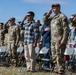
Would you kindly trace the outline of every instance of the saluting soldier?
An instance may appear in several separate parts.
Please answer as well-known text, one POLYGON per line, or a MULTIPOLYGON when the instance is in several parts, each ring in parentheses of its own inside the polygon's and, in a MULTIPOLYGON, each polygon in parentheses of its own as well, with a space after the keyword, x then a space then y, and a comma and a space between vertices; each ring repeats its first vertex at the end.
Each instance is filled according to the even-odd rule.
POLYGON ((42 26, 40 22, 40 20, 35 20, 35 21, 39 27, 39 37, 37 41, 37 45, 41 50, 42 46, 42 36, 41 32, 42 30, 42 26))
POLYGON ((18 60, 17 52, 17 48, 19 41, 20 35, 20 31, 18 26, 16 25, 15 24, 15 18, 11 17, 13 18, 10 18, 10 24, 8 25, 10 25, 8 29, 8 49, 9 53, 8 56, 11 60, 12 59, 13 66, 17 66, 17 58, 18 60))
POLYGON ((52 17, 51 24, 51 45, 52 55, 52 59, 54 64, 57 69, 56 72, 61 75, 62 75, 63 72, 64 74, 64 54, 67 42, 68 41, 69 31, 68 19, 67 18, 60 10, 61 7, 60 4, 56 3, 54 4, 52 4, 52 9, 48 12, 47 17, 50 16, 50 15, 52 12, 53 11, 55 15, 52 17))

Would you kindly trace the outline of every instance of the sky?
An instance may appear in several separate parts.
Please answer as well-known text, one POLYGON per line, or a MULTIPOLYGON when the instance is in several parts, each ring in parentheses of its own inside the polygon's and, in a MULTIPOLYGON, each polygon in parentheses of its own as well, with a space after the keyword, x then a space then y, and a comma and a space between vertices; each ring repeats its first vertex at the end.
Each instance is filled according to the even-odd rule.
MULTIPOLYGON (((42 24, 43 24, 43 15, 45 12, 49 12, 50 8, 51 10, 51 5, 54 3, 59 3, 61 6, 61 12, 65 14, 69 19, 71 15, 76 13, 76 0, 0 0, 0 22, 3 22, 4 23, 12 17, 15 17, 16 19, 16 24, 18 21, 22 21, 24 17, 27 13, 29 11, 33 11, 35 14, 35 18, 34 16, 35 21, 37 19, 39 19, 42 24)), ((52 15, 54 15, 53 13, 52 15)))

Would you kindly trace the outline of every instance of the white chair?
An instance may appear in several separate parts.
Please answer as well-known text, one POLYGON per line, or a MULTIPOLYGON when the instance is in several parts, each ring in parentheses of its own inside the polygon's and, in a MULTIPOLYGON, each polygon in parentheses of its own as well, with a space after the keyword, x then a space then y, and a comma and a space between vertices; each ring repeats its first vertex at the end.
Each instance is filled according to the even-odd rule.
POLYGON ((40 51, 39 53, 42 54, 46 54, 47 53, 49 49, 45 47, 43 47, 40 51))
POLYGON ((40 48, 39 47, 35 47, 35 53, 37 54, 39 52, 40 48))
MULTIPOLYGON (((39 69, 43 69, 51 71, 51 67, 49 68, 44 68, 44 62, 50 62, 51 65, 51 59, 45 58, 44 59, 44 55, 48 53, 49 49, 45 47, 43 47, 38 53, 39 58, 38 56, 37 61, 37 62, 39 65, 39 69)), ((37 49, 38 49, 38 48, 37 47, 37 49)))
POLYGON ((8 50, 7 46, 1 46, 0 48, 0 52, 4 52, 8 50))
POLYGON ((23 46, 21 46, 17 48, 17 52, 20 52, 20 54, 23 50, 23 46))
POLYGON ((75 49, 73 48, 66 48, 64 54, 65 55, 73 55, 75 49))
POLYGON ((74 55, 76 55, 76 48, 74 48, 74 55))

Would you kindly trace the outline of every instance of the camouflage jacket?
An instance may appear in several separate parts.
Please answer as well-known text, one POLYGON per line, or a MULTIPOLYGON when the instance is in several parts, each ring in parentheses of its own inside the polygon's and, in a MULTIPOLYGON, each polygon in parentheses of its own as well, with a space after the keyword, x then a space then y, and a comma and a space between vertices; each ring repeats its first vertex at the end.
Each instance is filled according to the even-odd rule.
POLYGON ((13 41, 17 43, 19 42, 20 36, 20 30, 18 26, 14 25, 12 27, 11 25, 8 29, 8 41, 13 41))
POLYGON ((5 30, 4 29, 0 29, 0 40, 4 40, 5 36, 4 38, 5 34, 5 30))
POLYGON ((54 16, 51 21, 51 40, 55 40, 58 41, 63 40, 64 41, 68 41, 69 31, 69 29, 68 20, 66 16, 60 12, 59 14, 54 16))

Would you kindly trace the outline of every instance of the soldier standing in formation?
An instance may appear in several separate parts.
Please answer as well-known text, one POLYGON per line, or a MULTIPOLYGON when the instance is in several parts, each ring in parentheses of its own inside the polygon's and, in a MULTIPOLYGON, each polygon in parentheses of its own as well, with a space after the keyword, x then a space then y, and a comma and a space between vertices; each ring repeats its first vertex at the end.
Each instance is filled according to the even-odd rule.
POLYGON ((3 46, 4 44, 5 34, 5 30, 3 26, 3 23, 0 23, 0 46, 3 46))
POLYGON ((40 24, 40 20, 35 20, 35 21, 39 27, 39 37, 37 43, 37 48, 38 46, 41 50, 42 46, 42 37, 41 33, 42 29, 42 25, 40 24))
POLYGON ((20 31, 18 26, 16 25, 15 24, 15 18, 11 18, 10 21, 8 31, 8 46, 7 44, 8 48, 8 52, 9 50, 8 56, 12 62, 13 66, 17 66, 17 58, 18 60, 17 52, 17 48, 19 41, 20 35, 20 31))
POLYGON ((57 69, 56 72, 61 75, 63 72, 64 74, 64 54, 66 46, 68 40, 69 30, 68 20, 66 16, 62 13, 61 14, 60 8, 60 4, 56 3, 58 4, 52 4, 52 9, 48 12, 47 16, 51 16, 50 15, 52 12, 53 11, 55 15, 52 17, 51 24, 51 45, 52 55, 52 59, 54 64, 57 69))
MULTIPOLYGON (((19 46, 25 46, 23 45, 24 43, 24 29, 25 28, 21 27, 20 23, 22 22, 20 20, 17 25, 19 26, 20 30, 20 35, 19 46)), ((23 23, 22 25, 24 25, 23 23)))

